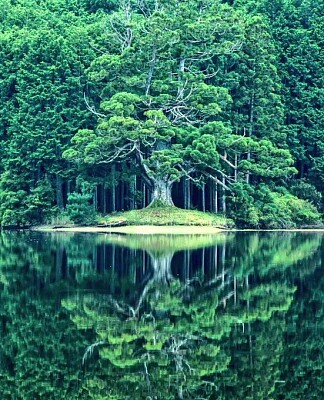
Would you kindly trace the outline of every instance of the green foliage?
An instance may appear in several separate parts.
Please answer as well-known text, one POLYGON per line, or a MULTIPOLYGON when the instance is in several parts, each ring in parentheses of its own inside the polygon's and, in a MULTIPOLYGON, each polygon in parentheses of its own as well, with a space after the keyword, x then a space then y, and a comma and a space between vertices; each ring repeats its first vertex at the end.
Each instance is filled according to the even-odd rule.
POLYGON ((53 194, 50 182, 46 179, 38 181, 35 188, 32 188, 29 193, 23 190, 16 191, 6 189, 5 186, 11 179, 7 174, 4 174, 0 183, 0 187, 4 188, 0 192, 1 205, 0 208, 0 225, 5 226, 9 225, 16 226, 30 226, 28 225, 49 221, 52 214, 52 208, 53 194))
POLYGON ((0 170, 3 194, 6 198, 13 197, 14 207, 7 201, 7 207, 11 220, 23 220, 28 223, 46 222, 47 217, 55 203, 55 180, 58 175, 61 179, 70 175, 71 169, 62 158, 62 153, 67 146, 73 133, 85 123, 92 119, 82 99, 82 89, 84 82, 84 70, 90 62, 93 52, 88 45, 90 32, 94 32, 95 26, 84 12, 79 10, 70 1, 58 0, 51 3, 24 0, 19 2, 6 2, 3 8, 10 7, 10 13, 5 11, 1 14, 3 19, 0 37, 0 47, 1 59, 5 59, 0 68, 0 105, 3 111, 0 118, 1 136, 1 166, 0 170), (48 183, 47 188, 52 193, 45 196, 40 188, 44 180, 48 183), (17 193, 25 191, 23 196, 17 193))
POLYGON ((321 207, 321 204, 323 200, 323 196, 322 193, 317 190, 314 185, 311 184, 305 180, 298 180, 292 185, 290 189, 292 193, 296 196, 301 199, 307 200, 315 206, 319 208, 321 207))
MULTIPOLYGON (((68 194, 76 190, 78 176, 82 175, 92 186, 103 190, 93 206, 101 211, 136 208, 140 196, 146 206, 151 193, 157 205, 172 204, 172 186, 188 178, 209 195, 212 209, 221 203, 223 214, 228 210, 240 225, 255 227, 290 227, 315 224, 320 220, 315 208, 323 212, 324 172, 322 47, 323 43, 323 5, 319 0, 299 1, 241 0, 237 1, 113 0, 55 0, 51 1, 23 0, 2 0, 0 7, 0 143, 0 224, 5 225, 26 225, 48 222, 54 214, 62 214, 67 203, 72 219, 82 221, 81 214, 89 221, 86 199, 73 193, 68 201, 68 194), (234 192, 238 198, 228 202, 234 192), (266 184, 271 193, 261 186, 266 184)), ((176 200, 189 207, 188 192, 181 188, 176 200)), ((191 194, 193 204, 201 203, 195 188, 191 194)))
POLYGON ((235 185, 236 195, 232 201, 232 217, 239 226, 248 226, 258 228, 276 229, 285 228, 293 228, 303 226, 311 226, 321 224, 321 217, 317 210, 309 201, 298 198, 283 189, 281 192, 273 191, 268 187, 264 185, 253 188, 240 184, 235 185))
POLYGON ((70 220, 77 224, 90 224, 96 222, 96 214, 92 204, 90 203, 92 199, 92 195, 86 192, 81 193, 77 192, 71 192, 68 197, 68 202, 66 208, 66 213, 70 220))

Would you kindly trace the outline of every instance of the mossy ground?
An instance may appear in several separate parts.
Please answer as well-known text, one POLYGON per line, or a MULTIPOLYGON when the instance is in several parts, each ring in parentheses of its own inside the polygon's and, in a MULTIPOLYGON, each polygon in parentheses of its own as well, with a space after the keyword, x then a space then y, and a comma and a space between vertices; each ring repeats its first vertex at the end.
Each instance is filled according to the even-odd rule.
POLYGON ((175 225, 198 226, 212 226, 224 228, 234 227, 233 222, 227 218, 216 214, 192 210, 186 210, 174 207, 151 207, 138 210, 133 210, 121 213, 116 213, 109 216, 103 217, 100 219, 99 223, 104 224, 111 224, 122 221, 129 225, 146 225, 169 226, 175 225))

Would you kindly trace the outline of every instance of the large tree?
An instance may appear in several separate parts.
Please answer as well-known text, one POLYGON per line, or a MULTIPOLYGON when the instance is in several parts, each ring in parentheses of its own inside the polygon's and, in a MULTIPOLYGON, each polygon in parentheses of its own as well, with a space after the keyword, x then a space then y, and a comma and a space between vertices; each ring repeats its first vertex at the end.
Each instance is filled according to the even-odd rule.
POLYGON ((204 158, 206 162, 217 165, 218 159, 215 144, 215 135, 222 134, 226 127, 220 120, 217 125, 218 131, 211 134, 204 133, 202 128, 211 121, 217 121, 231 101, 227 90, 214 84, 213 78, 217 73, 217 60, 219 54, 231 53, 240 47, 242 38, 242 30, 239 22, 229 7, 207 1, 198 2, 194 1, 187 2, 163 1, 137 3, 129 1, 122 1, 118 10, 107 18, 107 44, 103 54, 93 63, 90 73, 90 78, 102 82, 102 95, 101 110, 97 114, 99 119, 96 131, 80 130, 73 140, 75 147, 65 153, 65 157, 91 164, 110 163, 132 158, 141 168, 143 177, 153 191, 153 200, 158 200, 166 204, 172 204, 171 191, 172 184, 195 170, 193 156, 199 152, 199 158, 204 158))
POLYGON ((123 1, 118 10, 107 17, 107 42, 100 56, 93 62, 89 72, 89 78, 102 88, 101 108, 97 111, 85 95, 88 106, 98 117, 98 124, 95 130, 82 129, 72 139, 72 147, 64 153, 68 159, 91 165, 104 164, 132 160, 141 168, 142 176, 153 192, 153 201, 172 205, 171 189, 174 182, 179 181, 181 177, 198 180, 204 175, 210 178, 227 191, 236 180, 240 169, 246 173, 275 176, 290 173, 292 160, 287 150, 278 150, 268 138, 257 141, 242 128, 233 132, 230 122, 229 111, 232 101, 228 88, 217 77, 226 59, 241 50, 244 39, 244 18, 230 7, 216 2, 202 1, 179 2, 162 0, 154 2, 140 2, 123 1), (228 159, 229 152, 236 156, 236 163, 228 159))

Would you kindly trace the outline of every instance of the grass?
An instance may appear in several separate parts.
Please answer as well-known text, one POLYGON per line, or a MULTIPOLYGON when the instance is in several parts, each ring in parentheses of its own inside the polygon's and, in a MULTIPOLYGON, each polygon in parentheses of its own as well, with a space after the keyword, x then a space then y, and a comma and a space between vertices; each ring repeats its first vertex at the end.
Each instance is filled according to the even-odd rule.
POLYGON ((129 225, 146 225, 167 226, 171 226, 175 225, 179 226, 183 225, 190 226, 212 226, 222 228, 234 227, 234 223, 230 220, 220 215, 193 210, 186 210, 174 207, 152 207, 139 210, 132 210, 121 213, 117 213, 101 218, 99 222, 101 224, 111 224, 122 221, 129 225))

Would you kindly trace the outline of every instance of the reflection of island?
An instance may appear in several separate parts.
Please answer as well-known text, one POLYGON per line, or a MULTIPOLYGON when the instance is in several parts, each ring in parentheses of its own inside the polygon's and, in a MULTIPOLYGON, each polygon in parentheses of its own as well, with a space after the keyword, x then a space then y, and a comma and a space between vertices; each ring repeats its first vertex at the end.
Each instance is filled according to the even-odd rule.
MULTIPOLYGON (((159 295, 161 288, 170 283, 174 278, 171 269, 171 262, 176 252, 185 251, 193 250, 202 249, 209 247, 222 245, 224 250, 227 243, 232 239, 234 235, 221 233, 217 235, 188 235, 184 236, 176 235, 154 235, 150 236, 146 235, 110 235, 105 238, 106 242, 120 247, 124 247, 135 250, 139 249, 144 251, 149 255, 151 263, 151 267, 142 279, 141 284, 143 288, 136 305, 133 309, 134 314, 137 315, 145 297, 148 291, 155 287, 157 296, 159 295)), ((185 256, 183 268, 186 270, 188 266, 188 260, 185 256)), ((188 273, 186 278, 187 282, 190 278, 188 273)))
POLYGON ((208 247, 200 248, 190 239, 192 249, 182 251, 165 243, 165 252, 155 244, 120 246, 111 243, 108 235, 79 235, 2 232, 0 236, 0 283, 1 287, 0 318, 0 398, 32 398, 107 399, 111 400, 174 399, 254 399, 305 399, 311 391, 315 400, 321 398, 323 375, 318 367, 321 363, 323 327, 323 235, 307 233, 252 233, 231 235, 208 247), (152 266, 151 250, 155 258, 172 255, 170 279, 160 278, 156 267, 152 266), (148 287, 138 309, 134 312, 144 288, 148 287))
POLYGON ((216 235, 115 235, 105 235, 104 242, 133 249, 140 249, 149 252, 153 255, 173 254, 177 251, 191 250, 213 246, 222 243, 228 242, 233 239, 234 234, 228 233, 220 233, 216 235))

